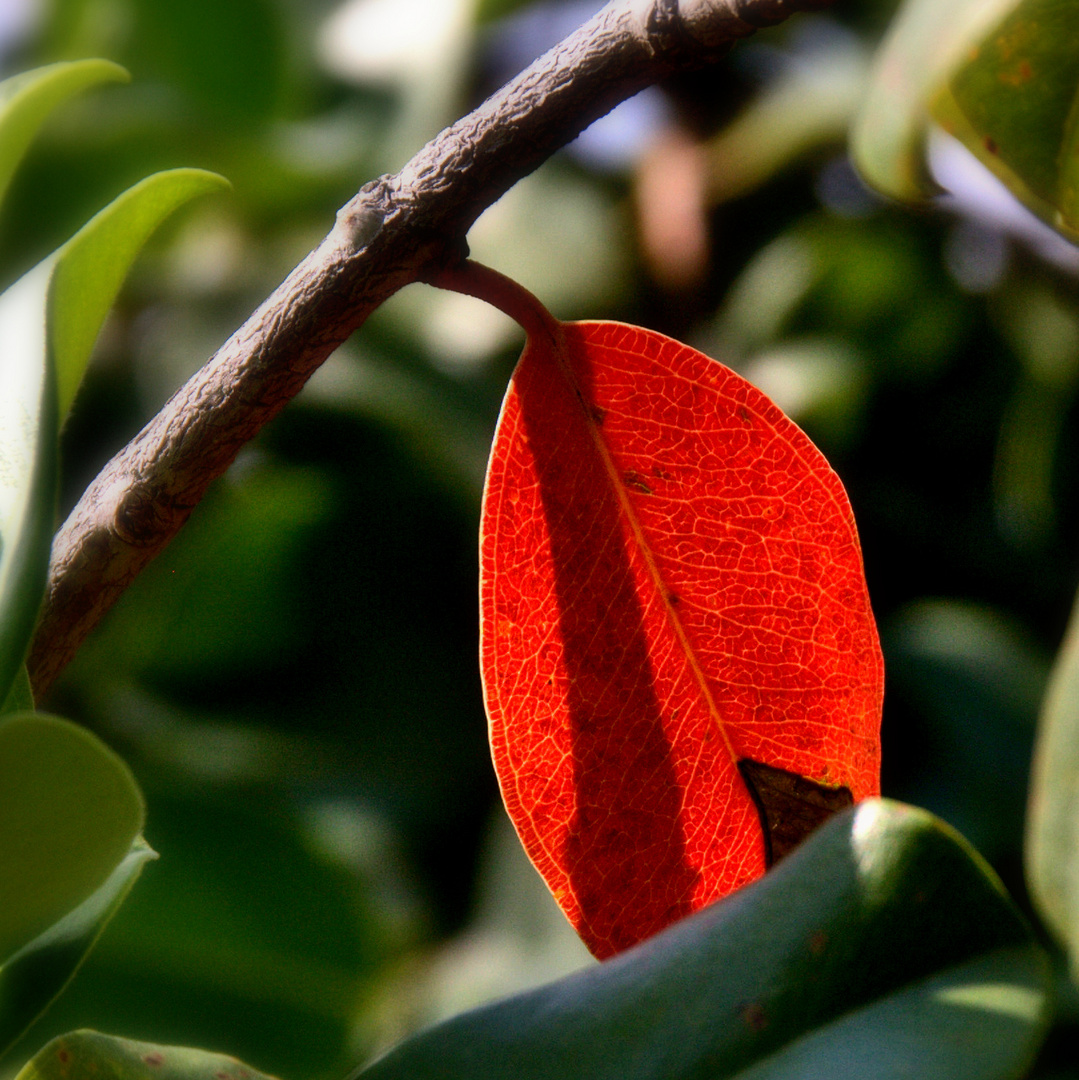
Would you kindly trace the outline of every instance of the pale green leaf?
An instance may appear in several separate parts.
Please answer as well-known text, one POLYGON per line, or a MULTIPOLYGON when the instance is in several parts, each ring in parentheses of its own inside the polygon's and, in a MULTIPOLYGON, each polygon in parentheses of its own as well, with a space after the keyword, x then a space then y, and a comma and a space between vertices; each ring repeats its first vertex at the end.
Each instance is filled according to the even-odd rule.
POLYGON ((51 257, 56 260, 49 291, 48 341, 55 363, 61 423, 73 400, 101 326, 132 264, 152 232, 180 205, 201 194, 229 188, 227 179, 200 169, 176 169, 151 175, 122 194, 93 218, 51 257))
POLYGON ((930 100, 983 38, 1017 4, 1017 0, 905 0, 874 60, 869 83, 851 133, 851 156, 866 182, 895 199, 918 201, 938 192, 925 166, 925 144, 931 120, 930 100))
POLYGON ((547 986, 460 1016, 408 1040, 361 1074, 362 1080, 562 1080, 571 1075, 597 1080, 791 1080, 809 1077, 856 1077, 860 1080, 1005 1080, 1022 1075, 1037 1049, 1048 1019, 1049 964, 990 869, 964 840, 926 812, 888 802, 870 801, 834 818, 759 881, 619 956, 547 986))
POLYGON ((103 886, 131 849, 142 828, 144 816, 142 797, 125 763, 91 733, 65 720, 37 713, 16 713, 0 720, 0 964, 4 963, 88 899, 103 886))
POLYGON ((0 342, 6 361, 0 369, 0 695, 6 696, 24 657, 44 590, 54 514, 58 425, 70 406, 103 321, 129 268, 149 235, 169 213, 194 196, 228 186, 224 178, 201 170, 179 169, 153 175, 122 194, 62 246, 0 296, 0 342))
POLYGON ((1079 976, 1079 607, 1076 603, 1042 703, 1032 768, 1025 851, 1027 881, 1033 900, 1047 926, 1067 949, 1073 970, 1079 976))
POLYGON ((47 1044, 17 1075, 16 1080, 74 1080, 79 1077, 95 1077, 99 1080, 201 1080, 270 1080, 266 1075, 229 1056, 192 1048, 156 1045, 106 1035, 83 1029, 60 1037, 47 1044))
POLYGON ((140 836, 133 843, 129 851, 102 886, 74 909, 21 949, 0 967, 0 1056, 7 1052, 25 1030, 43 1013, 69 982, 109 921, 129 892, 145 863, 157 856, 140 836))
POLYGON ((100 83, 129 81, 129 75, 121 66, 105 60, 90 59, 57 63, 19 74, 0 83, 0 201, 5 193, 13 175, 38 129, 56 107, 81 90, 100 83))
POLYGON ((0 347, 5 361, 0 367, 0 696, 6 699, 24 658, 45 587, 56 500, 58 419, 55 398, 55 377, 46 359, 45 298, 52 265, 41 264, 0 295, 0 347))

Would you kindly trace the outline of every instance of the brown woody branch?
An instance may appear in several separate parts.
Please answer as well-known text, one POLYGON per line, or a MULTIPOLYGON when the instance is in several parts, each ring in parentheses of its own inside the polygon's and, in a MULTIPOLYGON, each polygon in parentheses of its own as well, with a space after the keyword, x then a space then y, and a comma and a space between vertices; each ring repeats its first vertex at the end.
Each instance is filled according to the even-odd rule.
POLYGON ((213 480, 227 468, 241 448, 296 395, 313 372, 381 304, 404 285, 421 280, 465 253, 465 234, 482 211, 615 104, 671 74, 713 63, 737 40, 800 11, 824 8, 831 0, 615 0, 473 112, 437 136, 397 174, 370 182, 338 212, 335 226, 321 243, 95 479, 55 538, 46 599, 28 662, 35 695, 40 698, 89 632, 126 587, 182 526, 213 480))

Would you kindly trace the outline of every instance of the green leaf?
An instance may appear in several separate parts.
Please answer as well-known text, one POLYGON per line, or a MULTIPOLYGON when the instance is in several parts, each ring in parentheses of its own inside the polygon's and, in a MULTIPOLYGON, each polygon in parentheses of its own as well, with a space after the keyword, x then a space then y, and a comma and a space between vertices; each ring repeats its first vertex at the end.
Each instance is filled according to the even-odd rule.
POLYGON ((202 170, 185 168, 156 173, 133 186, 104 208, 51 257, 55 262, 48 295, 48 322, 49 344, 56 367, 60 422, 68 413, 102 323, 136 257, 153 231, 178 207, 198 195, 229 188, 228 181, 216 174, 202 170))
POLYGON ((17 673, 6 699, 0 707, 0 716, 19 711, 34 711, 35 705, 32 688, 27 668, 24 663, 17 673))
POLYGON ((875 59, 865 96, 851 133, 851 157, 865 180, 884 194, 900 200, 919 201, 939 191, 926 170, 924 149, 930 121, 930 100, 987 32, 1015 7, 1018 0, 907 0, 895 17, 875 59))
POLYGON ((73 910, 23 948, 0 967, 0 1058, 8 1051, 26 1029, 42 1014, 69 983, 105 927, 129 892, 145 863, 157 856, 140 836, 133 843, 128 853, 100 888, 73 910))
MULTIPOLYGON (((160 758, 149 769, 163 786, 147 788, 155 847, 166 856, 142 877, 63 996, 5 1059, 20 1065, 50 1039, 89 1022, 99 1029, 225 1049, 280 1075, 299 1078, 343 1078, 355 1058, 346 1047, 371 1044, 371 1025, 357 1030, 358 1005, 383 992, 385 966, 401 955, 403 913, 396 893, 382 910, 373 877, 354 863, 332 863, 322 845, 342 842, 342 857, 350 859, 371 834, 350 829, 339 806, 330 811, 335 838, 300 828, 282 802, 254 795, 251 783, 221 777, 188 786, 182 779, 185 766, 166 749, 171 764, 160 758)), ((220 763, 233 754, 264 754, 261 741, 245 742, 242 730, 205 723, 199 743, 186 746, 220 763)), ((173 743, 174 736, 159 729, 157 743, 173 743)))
POLYGON ((0 370, 0 695, 6 696, 25 654, 45 585, 54 514, 58 426, 73 401, 101 325, 127 272, 146 239, 169 213, 196 195, 229 186, 222 177, 201 170, 179 169, 152 175, 118 197, 61 247, 0 296, 0 336, 6 361, 0 370))
POLYGON ((455 1018, 404 1043, 361 1074, 365 1080, 483 1077, 487 1080, 561 1080, 570 1075, 599 1080, 675 1080, 704 1077, 781 1078, 843 1076, 930 1080, 1000 1080, 1022 1074, 1038 1045, 1047 1022, 1048 962, 986 863, 958 835, 926 812, 893 803, 871 800, 832 820, 757 883, 617 957, 546 987, 455 1018))
POLYGON ((1079 0, 1023 0, 966 51, 964 63, 953 73, 932 107, 935 117, 998 177, 1029 208, 1072 241, 1079 241, 1079 52, 1074 31, 1079 22, 1079 0))
POLYGON ((0 332, 4 361, 0 368, 0 697, 6 699, 22 664, 45 587, 56 500, 58 420, 55 398, 55 380, 51 365, 47 363, 44 300, 52 267, 43 264, 28 273, 0 296, 0 332))
POLYGON ((1079 786, 1075 783, 1079 772, 1079 604, 1077 600, 1043 700, 1033 760, 1027 821, 1025 853, 1027 882, 1033 899, 1045 923, 1067 949, 1073 971, 1079 975, 1079 786))
POLYGON ((0 963, 4 963, 98 891, 125 857, 142 830, 144 811, 141 795, 125 763, 92 734, 68 721, 42 714, 17 713, 0 720, 0 963))
POLYGON ((5 193, 12 177, 37 131, 53 110, 67 99, 85 88, 105 82, 128 82, 130 77, 123 67, 105 60, 91 59, 57 63, 19 74, 0 83, 0 200, 5 193))
POLYGON ((16 1080, 70 1080, 74 1077, 99 1077, 103 1080, 209 1080, 270 1080, 266 1075, 229 1056, 185 1047, 163 1046, 115 1037, 88 1030, 81 1030, 56 1038, 40 1051, 17 1075, 16 1080))

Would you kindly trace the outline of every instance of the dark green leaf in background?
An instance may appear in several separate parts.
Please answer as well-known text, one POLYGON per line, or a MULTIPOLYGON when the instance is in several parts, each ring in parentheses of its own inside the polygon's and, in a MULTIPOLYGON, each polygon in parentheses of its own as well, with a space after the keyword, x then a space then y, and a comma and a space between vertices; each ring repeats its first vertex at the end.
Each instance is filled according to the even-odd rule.
MULTIPOLYGON (((50 1038, 84 1025, 164 1042, 227 1049, 263 1069, 288 1077, 339 1080, 362 1053, 370 1052, 369 1034, 357 1032, 358 1020, 378 1003, 379 977, 401 941, 414 942, 414 930, 394 925, 402 916, 394 898, 375 894, 394 855, 362 816, 334 803, 311 813, 318 825, 297 821, 289 808, 249 787, 241 792, 211 784, 177 785, 174 780, 185 764, 181 758, 144 784, 151 811, 146 833, 162 857, 138 883, 65 993, 11 1053, 11 1060, 25 1060, 50 1038)), ((243 733, 222 732, 216 742, 208 732, 199 740, 207 757, 216 756, 223 771, 237 766, 232 758, 261 749, 242 742, 243 733)), ((160 731, 171 742, 177 733, 160 731)))
MULTIPOLYGON (((284 32, 274 4, 264 0, 190 0, 181 4, 144 0, 136 5, 135 42, 138 56, 159 67, 211 121, 237 127, 267 121, 279 110, 286 68, 284 32)), ((139 63, 133 63, 134 75, 140 76, 139 63)))
POLYGON ((0 716, 8 713, 24 711, 33 711, 35 706, 28 670, 24 664, 19 670, 8 694, 6 699, 0 707, 0 716))
POLYGON ((941 599, 910 604, 881 629, 888 662, 888 690, 893 708, 903 708, 928 721, 929 739, 905 795, 923 806, 931 808, 963 832, 987 859, 999 861, 1020 848, 1028 770, 1038 705, 1045 685, 1049 659, 1014 622, 995 610, 953 600, 941 599))

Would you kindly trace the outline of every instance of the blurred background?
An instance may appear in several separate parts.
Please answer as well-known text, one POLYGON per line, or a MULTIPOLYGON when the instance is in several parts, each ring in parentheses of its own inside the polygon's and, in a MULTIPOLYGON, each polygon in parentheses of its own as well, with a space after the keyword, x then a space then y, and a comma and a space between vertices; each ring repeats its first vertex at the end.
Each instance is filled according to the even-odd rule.
MULTIPOLYGON (((18 1063, 54 1033, 83 1025, 150 1041, 208 1045, 292 1080, 337 1077, 422 1023, 590 962, 517 846, 496 799, 477 671, 476 531, 486 448, 522 335, 500 313, 462 297, 414 285, 387 303, 218 482, 182 534, 113 610, 44 704, 94 728, 131 763, 149 799, 147 838, 159 853, 71 989, 10 1060, 18 1063)), ((1031 741, 1041 691, 1075 594, 1079 545, 1079 301, 1079 251, 1039 228, 951 143, 935 144, 932 168, 953 194, 930 213, 886 205, 862 187, 845 158, 845 132, 893 2, 846 0, 829 15, 801 16, 740 46, 724 64, 635 97, 490 208, 468 237, 476 257, 522 281, 559 317, 623 318, 680 337, 744 372, 807 429, 845 481, 856 513, 887 664, 883 791, 937 812, 977 844, 1023 905, 1020 848, 1031 741)), ((152 171, 188 164, 223 172, 235 190, 200 202, 166 225, 139 262, 106 328, 65 436, 65 513, 94 475, 330 228, 335 210, 366 180, 401 166, 423 143, 595 11, 600 3, 461 0, 0 0, 0 62, 5 75, 48 61, 103 55, 129 68, 133 85, 94 91, 60 110, 36 143, 0 215, 0 272, 6 287, 124 188, 152 171)), ((1052 1064, 1076 1014, 1067 1007, 1042 1075, 1068 1075, 1052 1064)))

